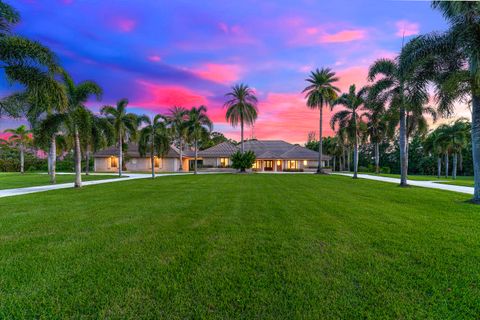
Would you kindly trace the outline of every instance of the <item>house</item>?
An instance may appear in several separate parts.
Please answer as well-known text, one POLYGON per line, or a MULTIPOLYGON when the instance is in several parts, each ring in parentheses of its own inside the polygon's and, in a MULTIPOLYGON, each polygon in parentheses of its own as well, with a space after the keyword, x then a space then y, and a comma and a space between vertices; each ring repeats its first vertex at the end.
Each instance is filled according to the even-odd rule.
MULTIPOLYGON (((144 172, 151 171, 151 162, 149 156, 144 157, 140 156, 138 149, 138 144, 134 143, 128 143, 127 148, 123 149, 125 165, 127 171, 133 171, 144 172)), ((94 171, 99 172, 114 172, 118 171, 118 154, 119 152, 118 147, 114 146, 99 151, 94 154, 94 171)), ((170 172, 179 171, 180 163, 180 153, 178 149, 173 146, 171 146, 167 154, 162 157, 154 157, 154 166, 156 172, 170 172)), ((188 169, 188 151, 183 161, 183 167, 188 169)))
MULTIPOLYGON (((314 171, 318 166, 318 152, 309 149, 298 145, 294 145, 281 140, 249 140, 244 143, 244 147, 245 151, 252 150, 256 156, 256 161, 253 167, 254 171, 314 171)), ((230 156, 241 148, 226 141, 208 149, 199 152, 198 155, 203 161, 202 168, 225 168, 231 165, 230 156)), ((330 156, 322 155, 323 164, 325 167, 330 160, 330 156)))
MULTIPOLYGON (((314 171, 318 165, 318 152, 280 140, 251 140, 244 143, 245 151, 252 150, 256 156, 256 161, 253 167, 254 171, 314 171)), ((198 160, 199 168, 206 169, 219 170, 231 167, 231 155, 240 150, 240 147, 228 142, 224 142, 215 146, 198 152, 198 160)), ((151 164, 150 157, 141 157, 138 151, 138 145, 130 142, 124 152, 124 158, 126 170, 131 171, 146 172, 151 170, 151 164)), ((109 147, 94 154, 94 170, 97 172, 113 172, 118 171, 118 147, 109 147)), ((180 153, 178 149, 172 146, 164 157, 154 157, 155 172, 172 172, 179 171, 180 163, 180 153)), ((183 161, 182 166, 185 171, 192 171, 194 163, 194 153, 190 150, 183 151, 183 161)), ((331 160, 329 156, 323 155, 322 159, 324 166, 331 160)))

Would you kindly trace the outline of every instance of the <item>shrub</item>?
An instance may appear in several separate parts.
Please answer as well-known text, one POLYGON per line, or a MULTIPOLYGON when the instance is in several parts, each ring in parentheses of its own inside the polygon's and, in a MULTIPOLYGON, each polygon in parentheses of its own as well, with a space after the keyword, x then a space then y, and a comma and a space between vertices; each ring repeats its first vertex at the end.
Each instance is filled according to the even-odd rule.
POLYGON ((256 159, 255 153, 252 151, 247 151, 243 154, 239 151, 238 151, 231 156, 232 165, 231 163, 232 168, 241 170, 243 172, 247 169, 253 168, 252 167, 254 163, 255 163, 256 159))
POLYGON ((389 167, 382 167, 380 170, 381 173, 384 174, 390 174, 391 172, 391 168, 389 167))
POLYGON ((282 171, 287 172, 304 172, 304 169, 285 169, 282 171))

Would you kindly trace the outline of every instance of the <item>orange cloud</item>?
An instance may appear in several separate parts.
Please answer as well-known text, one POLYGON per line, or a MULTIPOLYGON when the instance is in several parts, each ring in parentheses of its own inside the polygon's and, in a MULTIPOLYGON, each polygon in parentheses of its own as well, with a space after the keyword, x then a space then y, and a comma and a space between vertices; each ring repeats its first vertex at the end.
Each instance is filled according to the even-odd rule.
POLYGON ((240 66, 227 64, 206 63, 199 68, 192 70, 195 74, 202 78, 219 83, 228 84, 236 81, 240 78, 241 70, 240 66))
POLYGON ((344 30, 336 33, 330 34, 326 34, 321 36, 320 41, 323 43, 337 43, 348 42, 365 39, 367 34, 365 30, 361 29, 353 29, 351 30, 344 30))
POLYGON ((396 22, 397 31, 395 35, 399 37, 416 35, 420 33, 420 28, 418 23, 411 22, 406 20, 401 20, 396 22))
POLYGON ((201 105, 208 105, 208 100, 205 95, 202 95, 195 91, 191 90, 188 88, 176 85, 170 85, 156 84, 141 80, 136 81, 142 86, 142 90, 144 91, 146 96, 145 100, 135 102, 136 106, 149 108, 153 109, 157 107, 162 108, 176 106, 181 106, 189 108, 189 107, 201 105))

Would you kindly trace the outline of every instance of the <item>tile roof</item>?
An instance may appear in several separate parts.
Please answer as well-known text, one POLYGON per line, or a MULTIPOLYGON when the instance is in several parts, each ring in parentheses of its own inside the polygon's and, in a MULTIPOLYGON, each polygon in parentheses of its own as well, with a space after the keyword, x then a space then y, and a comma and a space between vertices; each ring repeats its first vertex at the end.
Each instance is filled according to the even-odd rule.
MULTIPOLYGON (((93 157, 101 158, 113 156, 117 156, 119 151, 117 146, 112 146, 107 148, 106 148, 95 153, 93 157)), ((138 150, 138 143, 129 142, 125 150, 123 150, 125 155, 128 157, 137 158, 141 158, 140 154, 138 150)), ((179 150, 172 145, 167 153, 164 157, 167 158, 179 158, 179 150)))

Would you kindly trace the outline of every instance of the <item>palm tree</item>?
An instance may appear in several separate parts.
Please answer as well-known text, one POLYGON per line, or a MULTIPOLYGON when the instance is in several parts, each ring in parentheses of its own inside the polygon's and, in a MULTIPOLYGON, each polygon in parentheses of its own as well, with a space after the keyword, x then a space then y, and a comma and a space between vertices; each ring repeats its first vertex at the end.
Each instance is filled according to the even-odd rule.
POLYGON ((8 138, 9 142, 19 147, 20 154, 20 170, 21 174, 24 174, 24 158, 25 148, 32 143, 32 136, 31 138, 32 131, 27 129, 26 125, 22 125, 17 128, 13 129, 8 129, 4 130, 4 133, 8 133, 12 134, 8 138))
POLYGON ((124 98, 117 102, 116 107, 110 106, 105 106, 101 109, 101 113, 109 118, 114 127, 116 139, 119 147, 119 155, 118 153, 119 161, 118 172, 120 177, 122 176, 123 162, 123 145, 129 138, 133 139, 136 137, 138 124, 138 119, 136 115, 132 113, 127 113, 126 110, 128 104, 128 100, 124 98))
POLYGON ((178 142, 179 150, 179 158, 180 162, 179 167, 179 171, 183 171, 183 153, 184 145, 187 139, 187 133, 188 110, 182 107, 174 107, 169 110, 169 114, 167 117, 167 122, 172 131, 173 135, 178 142))
POLYGON ((90 164, 90 153, 95 152, 101 149, 111 145, 115 143, 115 131, 111 122, 106 118, 96 115, 89 110, 87 110, 88 116, 87 118, 89 131, 81 132, 83 133, 81 141, 85 156, 86 165, 85 166, 85 174, 89 176, 90 164))
POLYGON ((333 115, 330 122, 332 129, 334 129, 337 124, 341 128, 345 128, 349 134, 353 138, 354 150, 354 173, 353 178, 356 179, 358 174, 358 147, 361 130, 361 120, 360 111, 364 104, 367 88, 363 88, 357 92, 355 85, 351 85, 348 93, 343 94, 331 103, 332 107, 339 105, 343 106, 344 108, 333 115))
MULTIPOLYGON (((370 67, 368 77, 371 82, 380 77, 370 88, 370 97, 383 96, 383 99, 388 100, 390 109, 398 114, 399 130, 400 164, 401 177, 400 182, 400 186, 407 186, 408 162, 408 147, 407 124, 407 112, 421 108, 428 102, 427 81, 423 78, 414 72, 416 66, 411 66, 407 69, 397 61, 389 59, 379 59, 370 67)), ((397 124, 393 121, 392 124, 397 124)))
POLYGON ((204 105, 199 107, 192 107, 188 114, 188 121, 187 125, 188 129, 188 135, 194 144, 194 156, 195 160, 194 165, 194 173, 197 174, 198 143, 199 140, 203 138, 208 137, 209 133, 212 131, 213 125, 211 121, 206 114, 207 109, 204 105))
POLYGON ((68 98, 68 104, 67 111, 61 114, 51 116, 55 119, 56 118, 65 124, 65 128, 73 138, 74 142, 75 168, 75 180, 74 187, 82 187, 81 172, 81 147, 80 132, 91 132, 91 127, 89 121, 89 113, 84 104, 87 102, 90 96, 94 96, 99 100, 102 94, 102 90, 99 85, 92 81, 85 81, 75 84, 72 78, 64 71, 63 80, 66 90, 68 98))
POLYGON ((147 125, 140 130, 139 137, 139 152, 141 156, 145 156, 148 152, 150 155, 152 178, 155 178, 155 163, 154 158, 155 156, 160 157, 164 155, 169 151, 170 145, 170 135, 167 128, 166 117, 158 114, 151 120, 146 114, 139 119, 147 125))
POLYGON ((439 108, 447 112, 453 109, 456 102, 460 100, 469 100, 472 104, 472 154, 474 165, 474 195, 472 201, 480 204, 480 84, 478 80, 480 76, 480 46, 478 46, 478 35, 480 11, 478 2, 460 1, 456 2, 438 1, 432 1, 432 7, 441 11, 451 27, 445 33, 432 33, 415 38, 407 45, 402 55, 402 63, 406 65, 427 59, 431 56, 440 68, 432 68, 435 72, 431 79, 436 87, 439 108))
POLYGON ((330 105, 337 97, 337 93, 341 91, 332 84, 338 81, 338 79, 335 75, 335 72, 328 68, 322 68, 311 72, 310 76, 305 80, 310 84, 301 92, 306 94, 307 106, 312 109, 319 109, 320 116, 319 119, 319 156, 317 173, 323 173, 322 155, 323 125, 323 107, 330 105))
POLYGON ((385 107, 385 101, 377 97, 372 97, 369 95, 362 109, 366 111, 360 116, 367 119, 366 126, 367 126, 366 130, 370 141, 374 146, 375 171, 377 174, 380 173, 380 154, 379 147, 380 143, 384 140, 387 135, 388 131, 388 123, 389 119, 387 111, 385 107))
POLYGON ((456 120, 453 124, 449 125, 445 124, 438 127, 438 133, 436 139, 436 143, 440 145, 445 153, 446 171, 446 177, 448 177, 448 157, 449 153, 452 153, 452 179, 456 179, 457 174, 457 170, 458 154, 460 154, 465 147, 467 143, 467 136, 469 132, 469 125, 467 121, 463 118, 456 120))
POLYGON ((224 105, 227 109, 226 116, 226 120, 230 122, 233 127, 236 127, 240 123, 241 131, 241 152, 244 153, 244 125, 253 125, 256 120, 258 115, 257 100, 253 90, 247 85, 243 84, 237 84, 231 88, 232 91, 226 94, 229 100, 224 105))
POLYGON ((441 174, 441 157, 443 152, 441 147, 437 140, 438 138, 438 129, 434 130, 428 134, 424 141, 423 146, 425 153, 436 156, 437 158, 437 178, 440 178, 441 174))

